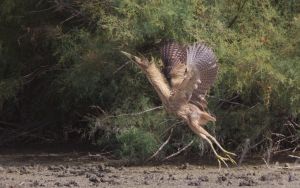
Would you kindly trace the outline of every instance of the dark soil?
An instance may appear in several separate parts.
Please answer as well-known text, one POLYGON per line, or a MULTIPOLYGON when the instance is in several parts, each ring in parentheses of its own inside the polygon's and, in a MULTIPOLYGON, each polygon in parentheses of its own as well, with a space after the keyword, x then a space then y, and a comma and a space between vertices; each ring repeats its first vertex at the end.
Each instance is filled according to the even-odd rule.
POLYGON ((77 153, 78 152, 56 153, 49 152, 45 153, 37 152, 22 153, 14 152, 4 152, 2 151, 0 155, 0 188, 5 187, 9 188, 20 187, 167 187, 230 187, 241 187, 245 186, 258 187, 300 187, 300 169, 296 167, 294 163, 272 165, 268 168, 265 164, 254 164, 238 167, 222 168, 219 172, 218 165, 196 164, 189 164, 184 162, 168 164, 140 166, 125 166, 117 161, 109 160, 101 155, 96 153, 92 155, 87 152, 77 153), (287 165, 289 169, 286 169, 287 165))

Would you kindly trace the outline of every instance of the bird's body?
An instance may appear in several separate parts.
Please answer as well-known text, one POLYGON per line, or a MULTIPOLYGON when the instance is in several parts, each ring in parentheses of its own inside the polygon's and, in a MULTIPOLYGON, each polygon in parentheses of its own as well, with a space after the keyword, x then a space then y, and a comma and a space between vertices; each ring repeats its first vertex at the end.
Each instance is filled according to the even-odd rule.
POLYGON ((175 42, 169 42, 162 46, 161 50, 161 54, 162 60, 164 64, 164 69, 163 71, 170 84, 172 90, 176 91, 183 81, 187 74, 193 75, 191 80, 189 84, 195 87, 190 87, 192 91, 186 91, 190 101, 203 109, 206 108, 207 104, 205 97, 209 89, 213 84, 216 79, 218 68, 217 63, 217 59, 212 49, 203 44, 200 43, 188 46, 181 45, 175 42))
POLYGON ((220 143, 201 126, 205 125, 208 121, 216 121, 216 119, 206 112, 207 110, 207 102, 205 98, 208 91, 215 81, 216 79, 218 70, 217 59, 212 49, 201 43, 196 43, 192 45, 185 46, 174 42, 169 42, 162 46, 161 51, 161 57, 164 65, 164 69, 163 71, 171 87, 173 97, 169 97, 169 106, 172 107, 172 111, 177 112, 177 115, 185 120, 193 131, 209 143, 220 164, 223 162, 227 165, 225 161, 228 160, 235 164, 235 161, 229 156, 235 154, 227 151, 219 144, 220 143), (216 151, 213 145, 214 143, 225 153, 226 157, 220 156, 216 151))
POLYGON ((122 53, 134 61, 144 72, 152 85, 158 94, 164 106, 168 112, 174 114, 184 120, 193 132, 208 142, 218 160, 220 165, 222 161, 226 166, 227 165, 225 161, 235 162, 231 157, 234 153, 226 151, 212 135, 203 128, 205 124, 210 121, 216 121, 216 119, 207 112, 207 104, 205 97, 209 89, 213 84, 216 79, 218 68, 217 59, 212 49, 201 43, 196 43, 192 45, 184 46, 174 42, 164 44, 161 50, 161 56, 164 64, 164 68, 162 72, 157 68, 155 63, 151 63, 146 59, 142 59, 125 52, 122 53), (219 149, 224 152, 225 157, 219 155, 215 149, 213 144, 216 144, 219 149))

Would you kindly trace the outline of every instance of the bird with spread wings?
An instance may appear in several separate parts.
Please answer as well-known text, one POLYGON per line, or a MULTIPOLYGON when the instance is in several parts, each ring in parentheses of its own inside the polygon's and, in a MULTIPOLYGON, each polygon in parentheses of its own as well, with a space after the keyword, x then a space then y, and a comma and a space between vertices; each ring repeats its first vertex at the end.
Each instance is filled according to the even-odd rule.
POLYGON ((216 79, 218 69, 217 60, 211 48, 209 48, 203 44, 196 44, 186 47, 174 42, 169 42, 162 46, 161 51, 161 55, 164 66, 163 71, 174 93, 178 87, 179 88, 184 79, 188 74, 192 74, 195 78, 191 80, 190 79, 189 84, 194 84, 194 87, 190 96, 189 97, 189 102, 192 102, 203 110, 207 109, 207 103, 205 99, 205 95, 216 79), (196 80, 196 84, 192 82, 196 80))
POLYGON ((230 157, 236 155, 224 149, 216 139, 208 132, 204 128, 208 121, 217 121, 211 114, 207 112, 207 102, 205 98, 210 87, 212 86, 216 79, 218 70, 217 59, 212 49, 202 43, 197 43, 185 46, 175 42, 168 42, 161 47, 161 57, 164 67, 162 71, 156 66, 155 62, 150 62, 144 57, 140 58, 132 55, 126 52, 123 52, 126 56, 133 60, 143 71, 158 94, 167 112, 174 114, 184 120, 193 132, 208 142, 218 160, 220 167, 222 162, 227 166, 226 160, 235 164, 237 163, 230 157), (219 155, 215 149, 214 144, 225 154, 223 156, 219 155))

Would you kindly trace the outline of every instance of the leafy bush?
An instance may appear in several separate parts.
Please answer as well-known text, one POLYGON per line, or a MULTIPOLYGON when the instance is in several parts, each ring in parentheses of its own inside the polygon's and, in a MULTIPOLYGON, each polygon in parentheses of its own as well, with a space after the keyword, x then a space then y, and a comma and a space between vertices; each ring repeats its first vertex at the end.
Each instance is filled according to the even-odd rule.
MULTIPOLYGON (((178 122, 161 110, 137 115, 123 115, 136 114, 162 104, 141 71, 120 54, 120 50, 130 51, 137 54, 141 53, 148 58, 158 58, 158 46, 165 40, 174 39, 186 44, 197 41, 202 41, 213 47, 219 59, 220 69, 217 82, 208 97, 210 111, 217 115, 217 124, 208 126, 227 147, 236 148, 247 138, 251 139, 251 144, 260 143, 262 147, 270 139, 276 141, 278 133, 294 139, 281 143, 279 147, 296 146, 299 140, 300 98, 300 56, 300 17, 299 13, 300 7, 298 1, 268 0, 255 1, 229 0, 199 0, 179 1, 161 0, 146 1, 134 0, 110 1, 102 0, 49 1, 31 0, 27 1, 3 0, 0 4, 0 53, 0 122, 20 124, 13 130, 6 125, 0 139, 19 131, 34 130, 31 135, 32 140, 45 137, 63 140, 64 135, 75 140, 81 137, 89 141, 90 137, 100 147, 112 150, 119 148, 119 155, 140 158, 144 158, 162 143, 168 136, 168 129, 178 122), (144 143, 137 134, 147 136, 149 143, 144 143), (142 144, 150 144, 145 151, 138 151, 142 144)), ((167 155, 180 147, 178 143, 185 143, 196 137, 188 129, 177 126, 169 146, 165 151, 167 155)), ((206 151, 205 146, 201 147, 201 151, 206 151)), ((190 151, 200 151, 195 147, 190 151)))
POLYGON ((117 138, 120 143, 120 147, 121 145, 119 152, 118 152, 121 157, 126 158, 133 161, 138 160, 144 160, 150 156, 154 152, 157 147, 157 141, 152 133, 139 129, 133 127, 123 132, 119 135, 118 134, 117 138))

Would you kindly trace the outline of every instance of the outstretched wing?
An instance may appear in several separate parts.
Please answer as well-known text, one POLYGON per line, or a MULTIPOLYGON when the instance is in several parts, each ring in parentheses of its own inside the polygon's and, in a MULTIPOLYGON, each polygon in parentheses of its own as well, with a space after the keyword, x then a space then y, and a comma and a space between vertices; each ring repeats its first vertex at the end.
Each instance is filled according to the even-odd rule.
POLYGON ((167 78, 167 79, 171 79, 171 70, 179 64, 185 64, 186 62, 186 51, 185 47, 175 42, 169 42, 165 44, 164 44, 161 49, 161 57, 164 64, 164 69, 163 71, 167 78))
POLYGON ((217 60, 217 59, 212 49, 203 44, 199 43, 195 43, 197 44, 192 45, 187 48, 187 67, 188 71, 192 72, 193 75, 196 75, 197 80, 199 81, 194 84, 197 84, 197 88, 193 90, 192 96, 191 98, 191 102, 200 103, 205 103, 205 96, 210 87, 212 86, 216 79, 218 69, 217 60))

